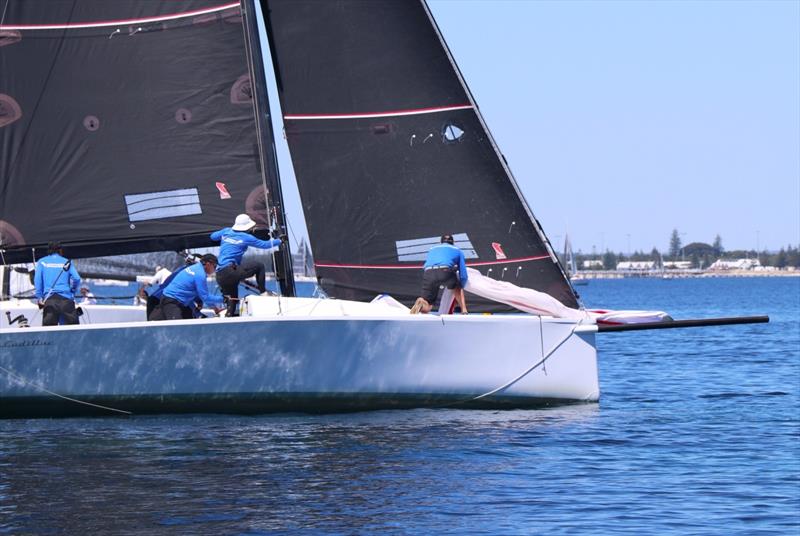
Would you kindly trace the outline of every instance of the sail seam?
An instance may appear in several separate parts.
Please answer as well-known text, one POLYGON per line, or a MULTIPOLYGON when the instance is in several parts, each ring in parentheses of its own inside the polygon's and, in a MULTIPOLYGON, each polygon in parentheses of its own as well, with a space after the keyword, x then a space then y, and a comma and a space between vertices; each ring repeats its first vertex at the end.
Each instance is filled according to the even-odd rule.
POLYGON ((468 109, 474 109, 471 104, 450 106, 423 108, 418 109, 400 110, 381 112, 360 113, 352 114, 290 114, 284 115, 284 120, 316 120, 374 118, 402 116, 418 115, 468 109))
POLYGON ((36 24, 14 25, 0 25, 0 30, 53 30, 95 28, 124 25, 133 24, 144 24, 171 20, 213 13, 239 7, 240 2, 235 2, 208 8, 200 9, 191 11, 137 19, 128 19, 109 21, 87 22, 59 24, 36 24))
MULTIPOLYGON (((423 265, 372 265, 350 264, 314 263, 315 267, 324 268, 368 269, 422 269, 423 265)), ((518 262, 523 262, 539 260, 550 259, 550 255, 542 255, 538 256, 510 259, 490 261, 474 262, 465 263, 468 267, 479 266, 484 266, 502 264, 510 264, 518 262)))

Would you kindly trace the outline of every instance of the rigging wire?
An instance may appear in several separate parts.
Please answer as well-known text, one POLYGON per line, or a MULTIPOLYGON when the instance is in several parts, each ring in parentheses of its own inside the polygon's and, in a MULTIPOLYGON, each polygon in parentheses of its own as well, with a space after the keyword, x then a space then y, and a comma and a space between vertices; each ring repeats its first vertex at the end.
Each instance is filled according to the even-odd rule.
POLYGON ((0 26, 2 26, 5 20, 5 18, 8 6, 10 2, 10 0, 6 0, 5 4, 4 5, 2 13, 0 16, 0 26))
POLYGON ((451 407, 462 404, 474 402, 490 396, 507 389, 515 384, 532 372, 541 366, 544 366, 547 360, 566 342, 573 336, 578 327, 583 324, 583 318, 575 323, 568 334, 554 346, 537 362, 513 379, 498 387, 492 390, 475 397, 443 405, 440 407, 451 407))
POLYGON ((88 402, 65 396, 47 389, 44 387, 26 379, 20 375, 0 365, 0 370, 4 372, 10 377, 58 398, 71 402, 119 413, 128 415, 132 415, 132 412, 88 402))
POLYGON ((582 319, 574 324, 569 333, 551 349, 548 353, 543 356, 541 360, 536 363, 517 377, 503 385, 493 390, 473 398, 469 401, 475 401, 492 395, 508 388, 512 386, 529 374, 531 372, 540 366, 543 366, 545 363, 565 342, 571 338, 578 326, 582 324, 582 319))

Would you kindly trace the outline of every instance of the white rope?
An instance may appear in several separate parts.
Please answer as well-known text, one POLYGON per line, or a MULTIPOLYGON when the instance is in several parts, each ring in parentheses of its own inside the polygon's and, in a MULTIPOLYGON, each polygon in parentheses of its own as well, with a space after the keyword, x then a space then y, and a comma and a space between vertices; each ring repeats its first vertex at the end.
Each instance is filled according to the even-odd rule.
POLYGON ((13 378, 53 396, 72 402, 89 406, 102 409, 120 413, 128 415, 132 415, 132 412, 104 406, 71 398, 54 392, 47 389, 42 386, 32 382, 17 374, 1 366, 0 369, 13 378))
POLYGON ((316 300, 316 301, 310 310, 308 314, 308 316, 311 316, 317 307, 322 301, 323 299, 322 297, 318 297, 316 300))
POLYGON ((2 14, 0 17, 0 26, 2 26, 5 20, 6 13, 10 0, 7 0, 4 5, 2 14))
POLYGON ((543 356, 541 360, 536 363, 514 379, 499 387, 469 400, 469 402, 475 401, 494 394, 510 387, 522 379, 534 370, 545 363, 550 356, 562 346, 565 342, 571 338, 577 328, 583 321, 578 321, 572 328, 567 336, 555 345, 548 353, 543 356))

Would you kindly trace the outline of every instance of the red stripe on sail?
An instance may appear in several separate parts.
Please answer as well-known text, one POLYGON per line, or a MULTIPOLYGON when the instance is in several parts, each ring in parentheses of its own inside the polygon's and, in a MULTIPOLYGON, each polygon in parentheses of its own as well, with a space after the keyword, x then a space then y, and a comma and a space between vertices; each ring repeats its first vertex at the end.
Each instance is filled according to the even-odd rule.
MULTIPOLYGON (((326 268, 361 269, 416 269, 418 270, 423 268, 423 264, 415 265, 375 265, 353 264, 341 264, 322 262, 314 262, 315 267, 326 268)), ((546 259, 550 259, 550 255, 543 255, 539 256, 527 257, 522 258, 510 259, 499 261, 491 261, 466 263, 467 267, 483 266, 503 264, 511 264, 519 262, 526 262, 546 259)))
POLYGON ((284 120, 307 120, 330 119, 343 119, 374 118, 425 114, 474 108, 471 104, 464 104, 454 106, 436 107, 378 112, 353 113, 349 114, 290 114, 284 115, 284 120))
POLYGON ((240 7, 240 3, 236 2, 227 4, 206 8, 191 11, 137 19, 128 19, 109 21, 83 22, 58 24, 36 24, 14 25, 0 25, 0 30, 39 30, 62 29, 72 29, 106 27, 122 25, 141 24, 171 20, 205 14, 208 14, 240 7))

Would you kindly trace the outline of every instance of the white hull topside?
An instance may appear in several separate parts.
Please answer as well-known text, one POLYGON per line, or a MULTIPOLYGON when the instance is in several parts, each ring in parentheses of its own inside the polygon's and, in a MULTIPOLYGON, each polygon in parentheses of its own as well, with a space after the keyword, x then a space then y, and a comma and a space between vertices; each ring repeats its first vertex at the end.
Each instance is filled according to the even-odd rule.
POLYGON ((31 301, 0 302, 0 417, 132 413, 209 412, 257 413, 275 411, 303 411, 318 412, 411 407, 530 407, 561 403, 598 401, 599 394, 594 325, 582 325, 571 320, 525 315, 410 315, 404 310, 380 304, 300 298, 249 297, 246 310, 249 317, 144 322, 144 307, 85 305, 82 320, 93 322, 76 326, 36 327, 42 318, 31 301), (19 328, 20 321, 8 324, 21 315, 30 321, 31 327, 19 328))

